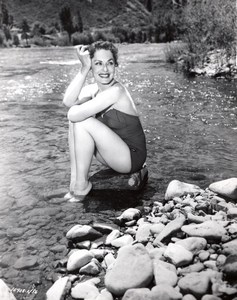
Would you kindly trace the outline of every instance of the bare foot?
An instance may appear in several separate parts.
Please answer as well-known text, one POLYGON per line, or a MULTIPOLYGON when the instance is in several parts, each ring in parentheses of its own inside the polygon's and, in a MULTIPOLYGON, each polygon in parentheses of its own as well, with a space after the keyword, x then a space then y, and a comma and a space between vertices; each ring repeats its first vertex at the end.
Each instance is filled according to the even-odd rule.
POLYGON ((83 200, 84 197, 89 193, 92 188, 92 184, 89 180, 87 187, 85 189, 78 191, 80 190, 78 190, 74 192, 74 196, 68 201, 70 202, 78 202, 82 200, 83 200))
POLYGON ((67 200, 71 199, 72 197, 73 199, 73 195, 74 193, 70 191, 64 195, 64 199, 67 200))

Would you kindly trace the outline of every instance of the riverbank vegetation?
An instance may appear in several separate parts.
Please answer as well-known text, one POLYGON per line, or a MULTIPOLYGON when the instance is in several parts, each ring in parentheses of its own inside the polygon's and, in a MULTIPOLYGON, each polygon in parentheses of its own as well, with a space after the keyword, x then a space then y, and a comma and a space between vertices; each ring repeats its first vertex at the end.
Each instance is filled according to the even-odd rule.
MULTIPOLYGON (((230 64, 236 68, 236 52, 237 28, 236 24, 237 16, 236 0, 189 0, 166 0, 149 1, 141 0, 115 2, 112 11, 104 1, 99 4, 95 1, 84 1, 84 5, 81 10, 67 4, 58 7, 57 18, 53 17, 49 24, 38 20, 30 21, 32 17, 23 17, 21 21, 16 22, 4 0, 1 5, 0 32, 0 47, 67 46, 81 44, 89 44, 98 40, 107 40, 117 43, 143 43, 147 42, 154 43, 167 42, 166 57, 167 61, 175 64, 176 68, 188 72, 202 68, 213 58, 213 53, 217 48, 219 54, 213 59, 223 64, 223 60, 226 69, 230 64), (97 12, 93 27, 84 16, 93 16, 97 12), (98 15, 98 9, 104 8, 104 14, 98 15), (89 8, 89 15, 83 8, 89 8)), ((34 0, 28 0, 29 5, 34 0)))

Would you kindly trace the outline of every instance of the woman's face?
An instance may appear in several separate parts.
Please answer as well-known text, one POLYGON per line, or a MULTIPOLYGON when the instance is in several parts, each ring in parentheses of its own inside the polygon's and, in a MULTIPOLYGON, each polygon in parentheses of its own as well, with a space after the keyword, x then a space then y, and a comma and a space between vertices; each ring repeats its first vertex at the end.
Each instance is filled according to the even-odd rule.
POLYGON ((94 77, 97 82, 98 83, 104 85, 108 85, 113 82, 115 71, 115 65, 114 61, 113 56, 110 50, 109 50, 100 49, 95 52, 93 59, 92 57, 92 70, 94 77))

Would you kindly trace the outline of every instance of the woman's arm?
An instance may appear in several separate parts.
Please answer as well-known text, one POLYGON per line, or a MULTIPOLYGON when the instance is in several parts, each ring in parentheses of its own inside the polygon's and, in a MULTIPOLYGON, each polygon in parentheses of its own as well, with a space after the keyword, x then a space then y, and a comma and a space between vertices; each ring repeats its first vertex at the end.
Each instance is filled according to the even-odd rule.
POLYGON ((121 97, 124 92, 123 88, 121 85, 117 85, 111 87, 104 91, 100 93, 94 98, 90 101, 84 103, 78 106, 74 106, 69 109, 68 114, 68 119, 72 122, 79 122, 84 120, 92 116, 116 103, 121 97))
POLYGON ((76 48, 78 57, 81 63, 81 68, 77 75, 76 76, 72 81, 68 87, 65 93, 63 101, 63 104, 67 106, 68 107, 84 102, 90 99, 92 97, 91 96, 85 88, 83 95, 84 96, 80 95, 81 91, 91 67, 91 61, 88 50, 87 50, 86 46, 79 46, 76 48), (84 92, 87 91, 87 93, 84 92), (83 99, 86 98, 88 99, 83 99))

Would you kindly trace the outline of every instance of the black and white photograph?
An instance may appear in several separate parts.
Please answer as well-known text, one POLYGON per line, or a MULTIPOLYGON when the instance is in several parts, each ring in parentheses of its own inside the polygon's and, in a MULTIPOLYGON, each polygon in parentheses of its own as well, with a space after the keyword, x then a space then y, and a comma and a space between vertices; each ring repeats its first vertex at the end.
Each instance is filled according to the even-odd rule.
POLYGON ((237 0, 0 0, 0 247, 0 300, 237 300, 237 0))

